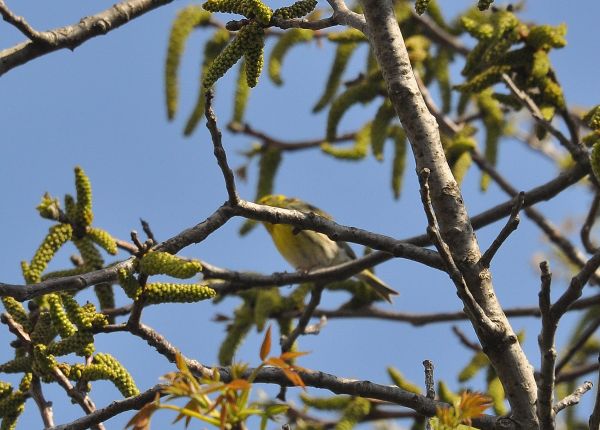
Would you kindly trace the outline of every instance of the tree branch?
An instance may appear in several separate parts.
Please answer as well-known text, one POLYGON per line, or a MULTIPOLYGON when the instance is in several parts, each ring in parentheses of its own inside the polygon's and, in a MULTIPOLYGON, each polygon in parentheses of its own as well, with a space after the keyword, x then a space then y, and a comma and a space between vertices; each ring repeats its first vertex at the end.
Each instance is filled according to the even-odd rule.
MULTIPOLYGON (((34 36, 33 40, 21 43, 10 48, 0 51, 0 76, 9 71, 34 59, 54 51, 65 49, 73 50, 87 41, 97 36, 103 35, 154 9, 170 3, 174 0, 124 0, 108 9, 95 15, 83 18, 76 24, 66 26, 43 32, 35 32, 27 37, 34 36)), ((25 28, 19 29, 23 31, 25 28)))
POLYGON ((212 107, 212 101, 214 94, 212 90, 207 90, 206 95, 205 114, 207 121, 207 127, 211 135, 214 148, 214 154, 218 164, 222 172, 224 179, 229 199, 228 201, 230 205, 234 206, 238 203, 239 199, 236 189, 234 174, 228 164, 226 152, 223 147, 222 142, 222 132, 218 129, 216 116, 212 107))
POLYGON ((113 402, 105 408, 99 409, 70 423, 52 427, 45 430, 84 430, 89 428, 95 424, 109 419, 124 412, 140 408, 154 399, 157 393, 160 393, 162 385, 157 385, 136 396, 113 402))
POLYGON ((519 213, 523 206, 524 202, 524 192, 520 192, 515 198, 513 209, 507 222, 493 242, 490 246, 484 253, 479 262, 484 268, 489 268, 491 262, 496 253, 510 234, 516 230, 520 222, 519 213))
POLYGON ((39 32, 32 27, 30 25, 23 17, 17 16, 9 9, 4 0, 0 0, 0 13, 5 21, 11 24, 27 37, 33 41, 41 44, 45 44, 50 42, 47 36, 43 33, 39 32))
POLYGON ((555 383, 555 363, 557 354, 555 346, 555 337, 558 321, 554 319, 551 310, 551 300, 550 296, 551 282, 551 273, 549 269, 548 263, 544 261, 540 263, 541 277, 541 288, 539 294, 539 305, 541 313, 542 325, 541 333, 538 337, 538 341, 541 357, 540 381, 538 385, 538 395, 537 412, 541 428, 551 430, 555 429, 555 414, 553 408, 553 398, 555 383))

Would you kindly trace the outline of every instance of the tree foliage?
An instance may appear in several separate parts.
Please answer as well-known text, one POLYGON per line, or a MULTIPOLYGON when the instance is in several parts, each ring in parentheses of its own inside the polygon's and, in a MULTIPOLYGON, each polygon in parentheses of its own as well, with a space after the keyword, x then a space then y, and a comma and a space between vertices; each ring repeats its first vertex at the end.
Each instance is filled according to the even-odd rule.
MULTIPOLYGON (((329 0, 329 9, 313 0, 302 0, 273 9, 260 0, 210 0, 182 8, 172 23, 164 68, 167 119, 173 120, 179 112, 179 69, 189 37, 196 32, 209 32, 199 63, 198 98, 182 132, 190 137, 204 116, 229 199, 205 221, 159 243, 147 223, 142 223, 145 239, 133 231, 130 240, 120 239, 94 224, 92 181, 81 167, 74 167, 74 194, 60 199, 46 192, 36 210, 52 224, 30 260, 21 262, 23 285, 0 284, 4 325, 16 338, 8 345, 14 357, 0 365, 0 372, 20 375, 19 387, 0 381, 0 429, 15 429, 26 405, 35 399, 47 429, 55 427, 51 404, 43 400, 44 384, 58 384, 86 416, 72 426, 103 428, 102 420, 138 408, 126 426, 139 430, 149 429, 152 415, 173 409, 187 426, 194 419, 221 429, 241 430, 253 427, 257 416, 263 430, 271 420, 300 430, 323 429, 349 430, 367 421, 409 419, 413 429, 511 428, 518 429, 578 428, 600 428, 600 400, 589 410, 573 411, 592 383, 580 384, 580 377, 597 371, 600 344, 594 333, 600 324, 596 295, 580 299, 589 286, 599 283, 600 254, 590 235, 600 207, 600 105, 579 111, 568 103, 551 60, 551 51, 566 48, 568 27, 523 21, 518 6, 497 5, 482 0, 452 19, 445 19, 437 0, 363 0, 349 6, 340 0, 329 0), (388 367, 389 382, 356 381, 299 366, 301 336, 320 333, 328 317, 385 318, 420 324, 466 319, 473 325, 477 342, 455 329, 458 338, 473 354, 457 377, 459 390, 450 391, 447 377, 434 376, 431 364, 425 364, 425 384, 409 380, 395 367, 388 367), (392 197, 401 198, 410 147, 416 166, 428 234, 403 240, 335 223, 328 214, 307 203, 292 205, 267 205, 286 157, 313 148, 340 162, 364 162, 370 155, 389 169, 392 197), (335 54, 311 112, 326 111, 327 120, 318 140, 296 142, 277 139, 245 122, 245 112, 255 87, 261 87, 264 62, 273 85, 285 86, 286 57, 302 44, 321 44, 335 54), (498 250, 518 225, 521 212, 534 221, 550 242, 559 267, 568 274, 569 287, 553 295, 549 263, 540 263, 539 307, 532 309, 503 309, 496 299, 489 266, 498 250), (446 273, 465 309, 459 314, 416 315, 381 311, 381 297, 369 284, 374 266, 393 258, 405 258, 446 273), (215 306, 230 295, 239 298, 239 306, 227 317, 227 331, 218 351, 219 365, 210 367, 185 356, 162 335, 142 322, 142 313, 147 306, 212 300, 215 306), (245 217, 240 236, 263 222, 287 260, 311 261, 310 268, 297 263, 297 272, 265 275, 222 268, 177 254, 206 238, 234 217, 245 217), (117 356, 96 350, 96 336, 121 332, 141 338, 178 368, 166 374, 160 386, 141 391, 117 356), (228 131, 256 139, 243 153, 247 163, 235 173, 244 179, 249 164, 258 164, 254 203, 240 198, 227 158, 227 147, 211 106, 222 78, 229 73, 237 76, 228 131), (531 131, 522 140, 541 155, 552 159, 560 173, 556 178, 521 194, 496 168, 498 159, 527 126, 531 131), (539 201, 551 199, 579 183, 594 197, 587 219, 580 223, 582 250, 534 208, 539 201), (467 212, 459 186, 470 170, 480 171, 482 194, 494 183, 511 198, 476 216, 467 212), (514 332, 507 315, 541 316, 538 335, 540 368, 535 370, 522 347, 525 334, 514 332), (265 330, 257 368, 236 360, 238 349, 252 329, 265 330), (95 409, 90 390, 100 380, 111 382, 125 399, 103 409, 95 409), (564 351, 557 355, 556 332, 563 315, 572 310, 583 310, 564 351), (506 224, 488 250, 480 250, 474 230, 506 217, 506 224), (49 271, 49 265, 69 241, 77 251, 70 267, 49 271), (351 297, 335 311, 320 310, 321 296, 342 290, 351 297), (301 408, 287 398, 288 387, 319 388, 332 392, 325 396, 300 393, 301 408), (259 382, 281 387, 278 398, 257 400, 250 393, 259 382), (341 133, 341 123, 352 108, 365 113, 350 132, 341 133), (93 287, 97 303, 84 303, 77 293, 93 287), (272 323, 278 328, 281 352, 273 357, 272 323), (345 242, 365 245, 369 250, 359 259, 345 242), (364 54, 361 70, 348 69, 354 56, 364 54), (166 278, 190 279, 201 273, 202 281, 178 283, 166 278), (313 265, 314 255, 322 255, 322 265, 313 265), (184 398, 184 406, 171 402, 184 398)), ((0 1, 2 17, 28 37, 30 43, 19 48, 24 60, 14 60, 14 53, 1 53, 3 71, 34 58, 93 36, 84 26, 51 38, 53 32, 38 32, 0 1)), ((135 18, 151 8, 142 2, 126 0, 135 18)), ((103 14, 105 22, 122 25, 121 9, 103 14)))

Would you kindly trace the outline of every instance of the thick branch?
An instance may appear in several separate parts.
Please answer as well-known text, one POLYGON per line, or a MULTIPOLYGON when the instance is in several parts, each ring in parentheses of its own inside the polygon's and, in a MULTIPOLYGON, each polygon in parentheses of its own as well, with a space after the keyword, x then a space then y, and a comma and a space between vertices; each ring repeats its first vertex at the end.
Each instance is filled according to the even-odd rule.
POLYGON ((66 26, 43 32, 37 32, 36 40, 43 39, 43 43, 31 41, 24 42, 7 49, 0 51, 0 76, 14 68, 53 51, 64 49, 73 50, 91 38, 105 34, 152 10, 172 2, 174 0, 125 0, 98 14, 83 18, 76 24, 66 26))
POLYGON ((143 393, 126 399, 112 402, 109 406, 95 411, 70 423, 52 427, 46 430, 84 430, 95 424, 109 419, 126 411, 138 409, 153 400, 162 387, 161 385, 156 385, 143 393))
POLYGON ((367 35, 374 51, 388 89, 388 94, 410 142, 416 162, 417 171, 430 168, 429 182, 433 207, 436 213, 442 239, 447 243, 464 278, 468 289, 489 320, 494 322, 496 328, 493 332, 501 335, 492 334, 474 315, 470 315, 475 330, 503 385, 513 412, 512 418, 522 429, 538 429, 538 422, 534 406, 537 394, 533 370, 518 342, 516 337, 495 296, 489 271, 478 264, 481 254, 458 186, 446 161, 435 118, 429 113, 414 77, 409 58, 393 9, 392 0, 361 0, 367 24, 367 35))

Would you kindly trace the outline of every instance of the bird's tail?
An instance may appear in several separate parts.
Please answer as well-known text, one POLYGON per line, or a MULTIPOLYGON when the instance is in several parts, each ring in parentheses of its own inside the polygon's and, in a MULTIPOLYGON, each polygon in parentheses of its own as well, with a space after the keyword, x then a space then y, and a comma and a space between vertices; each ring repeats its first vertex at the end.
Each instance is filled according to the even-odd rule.
POLYGON ((392 303, 391 296, 400 294, 398 292, 390 287, 386 284, 369 270, 365 270, 357 275, 357 278, 366 283, 374 289, 378 295, 390 303, 392 303))

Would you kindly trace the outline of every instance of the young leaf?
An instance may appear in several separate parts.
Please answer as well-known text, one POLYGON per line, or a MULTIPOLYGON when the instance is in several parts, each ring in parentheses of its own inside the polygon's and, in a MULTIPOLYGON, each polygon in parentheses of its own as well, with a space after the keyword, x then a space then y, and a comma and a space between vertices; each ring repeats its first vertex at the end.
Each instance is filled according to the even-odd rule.
POLYGON ((271 327, 269 324, 269 326, 265 334, 265 335, 260 351, 260 357, 262 361, 265 361, 270 352, 271 346, 271 327))

